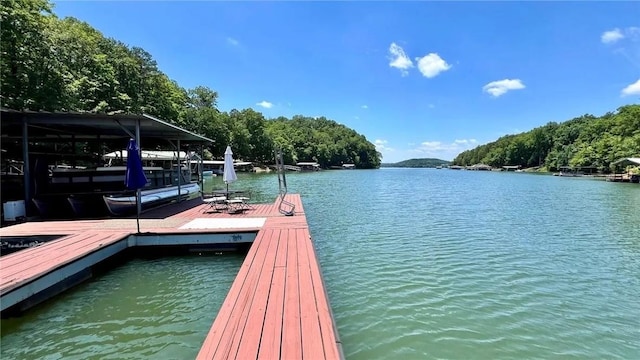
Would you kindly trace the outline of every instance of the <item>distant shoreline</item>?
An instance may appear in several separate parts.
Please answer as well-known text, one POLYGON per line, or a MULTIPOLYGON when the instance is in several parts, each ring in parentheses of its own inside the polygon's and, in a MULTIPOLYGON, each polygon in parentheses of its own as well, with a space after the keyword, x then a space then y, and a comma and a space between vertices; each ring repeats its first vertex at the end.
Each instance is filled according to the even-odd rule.
POLYGON ((443 168, 449 166, 452 162, 444 160, 433 158, 420 158, 416 159, 410 159, 394 163, 381 163, 380 166, 381 168, 386 167, 391 167, 414 168, 443 168))

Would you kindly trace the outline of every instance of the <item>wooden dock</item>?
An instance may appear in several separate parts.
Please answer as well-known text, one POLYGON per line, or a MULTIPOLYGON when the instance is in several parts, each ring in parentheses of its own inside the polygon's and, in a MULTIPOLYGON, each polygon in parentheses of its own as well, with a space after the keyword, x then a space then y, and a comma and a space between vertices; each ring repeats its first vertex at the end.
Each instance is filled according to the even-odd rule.
POLYGON ((340 359, 342 355, 320 271, 304 216, 269 218, 253 244, 224 302, 197 358, 202 359, 340 359))
MULTIPOLYGON (((135 234, 135 219, 121 219, 33 222, 0 228, 0 236, 62 235, 59 239, 0 258, 0 294, 3 303, 13 296, 22 301, 29 301, 28 296, 35 296, 34 303, 41 300, 36 293, 61 283, 73 285, 92 276, 81 269, 129 247, 158 244, 164 236, 178 238, 195 234, 210 234, 223 237, 249 233, 254 233, 253 243, 207 336, 198 355, 197 359, 303 359, 340 359, 344 357, 304 212, 300 195, 290 193, 286 200, 296 205, 295 216, 284 216, 279 213, 277 204, 253 204, 251 209, 239 214, 212 212, 199 200, 162 208, 143 214, 140 221, 142 234, 135 234)), ((59 288, 57 292, 65 290, 68 286, 59 288)), ((176 240, 181 245, 185 240, 176 240)))
POLYGON ((606 181, 613 182, 621 182, 636 183, 640 183, 640 175, 634 174, 628 174, 624 173, 626 174, 611 174, 606 176, 606 181))

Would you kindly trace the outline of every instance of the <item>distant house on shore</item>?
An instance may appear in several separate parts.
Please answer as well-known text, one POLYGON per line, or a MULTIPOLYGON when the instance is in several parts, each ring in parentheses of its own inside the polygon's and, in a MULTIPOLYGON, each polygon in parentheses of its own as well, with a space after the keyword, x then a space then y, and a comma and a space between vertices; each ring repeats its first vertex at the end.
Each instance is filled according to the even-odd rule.
POLYGON ((513 165, 511 166, 502 166, 503 171, 515 171, 520 169, 522 167, 519 165, 513 165))
POLYGON ((484 164, 475 164, 471 166, 468 166, 467 169, 470 170, 487 171, 491 171, 492 167, 490 165, 484 164))
POLYGON ((299 167, 301 171, 316 171, 320 170, 320 165, 316 162, 299 162, 295 165, 299 167))
POLYGON ((559 169, 560 169, 560 173, 567 174, 574 173, 572 174, 585 175, 583 174, 591 175, 597 173, 598 170, 596 166, 560 166, 559 169))
POLYGON ((630 169, 637 166, 640 167, 640 157, 629 157, 627 158, 623 158, 616 161, 611 164, 615 170, 615 173, 607 176, 607 181, 622 182, 640 183, 640 174, 634 172, 630 169), (626 171, 623 173, 618 173, 618 171, 626 171))

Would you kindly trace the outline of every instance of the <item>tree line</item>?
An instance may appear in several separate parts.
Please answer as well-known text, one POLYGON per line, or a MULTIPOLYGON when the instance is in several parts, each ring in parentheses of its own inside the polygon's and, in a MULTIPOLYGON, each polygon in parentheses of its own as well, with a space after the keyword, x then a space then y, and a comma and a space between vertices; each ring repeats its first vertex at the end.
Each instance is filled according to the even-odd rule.
POLYGON ((71 17, 60 19, 53 12, 53 5, 47 0, 8 0, 0 2, 0 55, 2 63, 0 69, 2 92, 0 98, 2 107, 18 110, 70 111, 113 114, 122 113, 139 114, 146 113, 214 140, 205 151, 205 158, 221 158, 227 145, 231 144, 236 158, 261 163, 273 163, 273 150, 281 147, 286 162, 317 161, 323 167, 352 163, 361 168, 379 168, 381 155, 372 143, 353 130, 323 117, 313 118, 299 115, 289 118, 266 119, 261 113, 251 109, 220 111, 217 107, 218 92, 204 86, 186 90, 159 69, 151 54, 139 47, 131 47, 117 40, 105 37, 87 23, 71 17))
POLYGON ((495 141, 461 153, 453 160, 453 164, 463 166, 482 163, 497 167, 508 165, 519 165, 523 167, 543 167, 550 171, 556 171, 563 167, 592 167, 602 172, 613 171, 610 164, 623 157, 640 156, 640 105, 633 104, 620 107, 614 112, 609 112, 599 117, 587 114, 562 123, 551 122, 545 125, 520 134, 503 136, 495 141))
POLYGON ((418 159, 410 159, 394 163, 382 163, 380 167, 397 167, 420 168, 435 168, 441 166, 447 166, 451 163, 449 161, 433 158, 420 158, 418 159))

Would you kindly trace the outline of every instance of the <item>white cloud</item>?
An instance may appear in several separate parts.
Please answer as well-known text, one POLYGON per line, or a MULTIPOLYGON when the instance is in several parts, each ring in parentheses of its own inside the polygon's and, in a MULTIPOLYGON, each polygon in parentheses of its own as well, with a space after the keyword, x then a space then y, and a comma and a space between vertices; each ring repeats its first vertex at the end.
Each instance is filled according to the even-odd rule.
POLYGON ((386 145, 388 142, 387 140, 377 139, 374 142, 374 144, 376 148, 376 150, 382 153, 386 152, 390 152, 394 151, 394 149, 389 147, 386 145))
POLYGON ((448 70, 453 66, 449 64, 436 53, 430 53, 421 58, 417 57, 416 59, 418 66, 418 68, 423 75, 428 78, 432 78, 443 72, 448 70))
POLYGON ((622 29, 618 28, 612 30, 606 31, 601 34, 601 42, 607 44, 612 44, 617 42, 623 39, 627 39, 633 41, 640 39, 640 27, 633 26, 622 29))
POLYGON ((390 57, 390 61, 389 66, 399 69, 401 72, 402 76, 408 75, 408 69, 413 67, 413 63, 406 54, 403 49, 394 42, 390 45, 389 49, 390 57))
POLYGON ((240 45, 239 41, 233 38, 229 37, 227 37, 227 43, 233 46, 238 46, 240 45))
POLYGON ((525 89, 525 86, 520 79, 502 79, 504 80, 494 81, 489 83, 483 86, 483 91, 488 93, 495 97, 498 97, 502 95, 511 90, 525 89))
POLYGON ((624 38, 624 34, 622 32, 619 28, 615 28, 615 29, 607 31, 604 32, 601 36, 601 42, 606 44, 613 43, 614 43, 624 38))
POLYGON ((439 141, 426 141, 420 144, 422 149, 431 150, 440 150, 444 148, 444 145, 439 141))
POLYGON ((640 27, 629 27, 625 29, 625 33, 626 33, 628 37, 632 38, 633 40, 637 40, 640 35, 640 27))
POLYGON ((635 26, 631 26, 622 29, 618 28, 603 33, 601 37, 601 41, 606 44, 612 45, 613 53, 623 56, 628 61, 636 68, 640 68, 640 48, 637 43, 640 42, 640 27, 635 26))
POLYGON ((407 143, 406 147, 399 149, 388 149, 386 140, 377 140, 374 142, 377 150, 383 154, 385 163, 392 163, 414 158, 436 158, 446 160, 452 160, 459 154, 464 151, 477 147, 480 143, 475 139, 472 138, 468 139, 456 139, 449 142, 445 141, 429 140, 417 144, 413 142, 407 143))
POLYGON ((467 144, 476 144, 477 142, 477 140, 475 139, 456 139, 454 142, 454 144, 466 145, 467 144))
POLYGON ((631 84, 624 88, 621 92, 621 96, 625 96, 638 95, 640 96, 640 79, 634 83, 631 84))
POLYGON ((273 106, 273 104, 267 101, 264 101, 264 100, 260 102, 255 105, 260 106, 264 108, 272 108, 273 106))
POLYGON ((415 156, 420 157, 438 158, 439 159, 450 160, 463 151, 471 149, 479 145, 476 139, 457 139, 451 143, 447 143, 439 141, 427 141, 423 142, 417 147, 409 151, 415 156))
POLYGON ((368 109, 368 106, 366 105, 362 105, 361 108, 364 109, 368 109))

